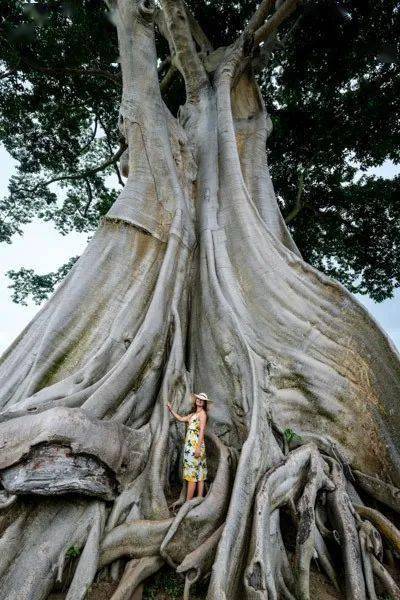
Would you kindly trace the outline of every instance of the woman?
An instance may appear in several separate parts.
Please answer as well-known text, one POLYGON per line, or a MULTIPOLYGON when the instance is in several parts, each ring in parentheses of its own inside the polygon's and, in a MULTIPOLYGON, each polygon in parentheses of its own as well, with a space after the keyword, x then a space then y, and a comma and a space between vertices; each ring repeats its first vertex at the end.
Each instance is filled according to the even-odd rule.
POLYGON ((183 477, 188 483, 186 500, 191 500, 194 496, 197 483, 197 496, 203 496, 204 482, 207 476, 207 467, 205 450, 204 435, 207 419, 207 405, 210 401, 205 393, 191 394, 194 401, 194 407, 195 411, 186 416, 182 416, 173 411, 171 403, 167 403, 168 409, 177 420, 189 423, 186 434, 184 448, 183 473, 183 477))

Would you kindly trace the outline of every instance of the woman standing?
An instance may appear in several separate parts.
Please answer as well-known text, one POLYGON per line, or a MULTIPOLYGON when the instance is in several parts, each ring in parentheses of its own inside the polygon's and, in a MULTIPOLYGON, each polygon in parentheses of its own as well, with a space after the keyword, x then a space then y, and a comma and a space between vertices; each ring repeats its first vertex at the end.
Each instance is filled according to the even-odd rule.
POLYGON ((181 416, 173 410, 170 403, 167 404, 168 409, 177 420, 184 422, 188 422, 188 428, 186 434, 184 448, 183 471, 183 477, 188 483, 186 500, 192 499, 195 493, 197 483, 197 496, 203 497, 204 481, 207 477, 207 467, 204 438, 204 434, 207 420, 207 405, 210 401, 204 392, 199 394, 191 394, 194 401, 194 412, 186 416, 181 416))

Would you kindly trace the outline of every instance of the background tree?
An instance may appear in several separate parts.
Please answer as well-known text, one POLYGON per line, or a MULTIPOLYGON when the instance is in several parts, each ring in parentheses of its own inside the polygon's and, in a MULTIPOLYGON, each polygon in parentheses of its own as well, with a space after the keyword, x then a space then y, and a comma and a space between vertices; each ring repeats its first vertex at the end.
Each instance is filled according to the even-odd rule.
MULTIPOLYGON (((85 252, 73 265, 52 297, 4 354, 0 368, 1 409, 0 414, 0 570, 2 599, 47 598, 59 581, 68 588, 67 599, 82 599, 96 579, 112 576, 118 583, 112 600, 128 599, 143 581, 166 562, 185 577, 185 599, 194 581, 208 576, 208 599, 310 598, 310 568, 314 557, 325 574, 324 590, 329 583, 344 597, 362 600, 384 594, 399 598, 400 592, 391 573, 400 550, 400 534, 395 525, 400 511, 399 427, 400 357, 383 331, 345 287, 304 261, 279 209, 266 162, 265 144, 271 129, 256 75, 262 60, 296 22, 298 1, 260 2, 234 39, 216 49, 183 0, 164 0, 158 7, 150 0, 110 0, 110 18, 117 28, 122 81, 122 97, 118 116, 121 168, 127 177, 126 184, 101 221, 85 252), (183 432, 169 422, 167 399, 180 411, 189 410, 192 387, 205 389, 214 400, 206 440, 211 473, 207 496, 184 503, 175 496, 183 432), (176 69, 186 97, 174 116, 160 93, 168 89, 176 69), (155 26, 169 51, 161 84, 155 26)), ((306 174, 303 159, 297 191, 297 211, 305 190, 306 174)), ((30 195, 40 198, 43 182, 30 195)))
MULTIPOLYGON (((306 261, 342 282, 353 292, 366 293, 378 301, 388 298, 399 283, 399 181, 366 176, 354 183, 355 167, 365 168, 381 165, 386 159, 399 163, 399 116, 397 99, 400 93, 398 53, 399 6, 395 1, 383 2, 322 0, 303 3, 294 22, 283 24, 279 40, 273 40, 267 52, 260 52, 257 77, 274 126, 268 145, 269 161, 280 208, 306 261)), ((55 1, 31 4, 20 1, 2 3, 1 22, 0 140, 20 165, 10 183, 10 195, 0 203, 1 221, 0 240, 10 242, 13 233, 23 233, 23 225, 36 217, 51 222, 62 234, 74 230, 92 232, 115 199, 117 191, 104 183, 107 175, 115 174, 115 186, 123 183, 116 164, 121 152, 116 123, 121 87, 116 33, 101 0, 55 1), (58 180, 58 188, 48 183, 58 180)), ((215 48, 231 43, 253 12, 253 2, 188 2, 190 8, 215 48)), ((39 303, 49 294, 73 261, 69 261, 56 272, 42 275, 23 268, 10 274, 14 302, 25 302, 28 297, 39 303)), ((184 88, 179 72, 168 64, 169 48, 156 30, 160 77, 164 79, 163 96, 174 115, 184 100, 184 88)))

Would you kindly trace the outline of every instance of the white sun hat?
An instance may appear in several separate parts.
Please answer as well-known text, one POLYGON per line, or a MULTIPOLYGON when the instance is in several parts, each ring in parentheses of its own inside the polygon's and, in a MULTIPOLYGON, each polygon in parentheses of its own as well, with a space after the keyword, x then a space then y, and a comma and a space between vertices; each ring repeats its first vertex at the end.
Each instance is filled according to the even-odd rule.
POLYGON ((208 403, 214 402, 212 400, 208 398, 207 394, 203 392, 198 393, 200 394, 194 394, 195 397, 206 401, 208 403))

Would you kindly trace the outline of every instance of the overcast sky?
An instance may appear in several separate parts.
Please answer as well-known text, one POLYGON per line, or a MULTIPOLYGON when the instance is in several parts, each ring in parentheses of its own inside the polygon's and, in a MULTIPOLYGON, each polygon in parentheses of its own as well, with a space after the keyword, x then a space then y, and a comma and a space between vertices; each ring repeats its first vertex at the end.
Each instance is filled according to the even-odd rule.
MULTIPOLYGON (((10 281, 5 274, 8 270, 22 267, 34 269, 40 273, 45 273, 55 270, 68 259, 72 256, 81 254, 87 243, 87 234, 72 233, 66 236, 60 235, 51 224, 38 221, 24 227, 24 236, 14 236, 12 244, 0 244, 0 355, 38 311, 39 307, 32 303, 27 306, 17 305, 11 301, 11 292, 8 288, 10 281)), ((394 298, 378 304, 365 296, 358 296, 359 300, 364 304, 385 330, 400 350, 400 291, 397 290, 394 298)), ((5 150, 0 147, 0 197, 6 193, 8 181, 14 167, 14 162, 5 150)), ((400 170, 387 163, 377 171, 384 176, 392 176, 400 170)))

